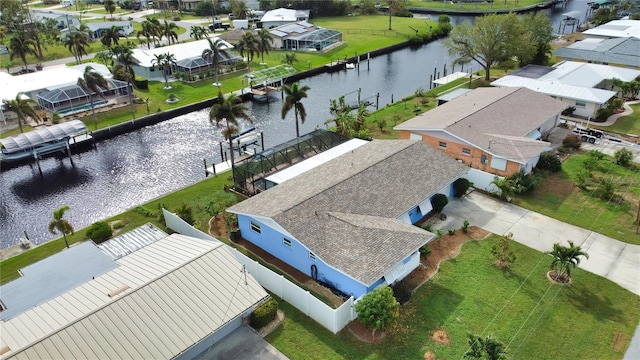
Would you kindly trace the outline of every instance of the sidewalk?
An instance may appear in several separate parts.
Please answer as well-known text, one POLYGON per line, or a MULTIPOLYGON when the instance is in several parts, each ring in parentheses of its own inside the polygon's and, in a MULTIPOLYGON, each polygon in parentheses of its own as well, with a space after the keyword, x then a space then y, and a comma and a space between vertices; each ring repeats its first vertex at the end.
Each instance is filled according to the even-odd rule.
POLYGON ((517 206, 510 203, 503 202, 478 192, 473 192, 461 199, 451 199, 445 210, 448 220, 436 222, 435 228, 452 229, 460 228, 464 220, 468 220, 470 224, 500 235, 511 232, 515 241, 534 249, 543 252, 551 251, 555 242, 565 243, 569 240, 582 247, 583 251, 588 253, 590 259, 582 259, 579 267, 585 270, 606 278, 640 296, 640 245, 631 245, 582 228, 559 221, 546 216, 517 206))

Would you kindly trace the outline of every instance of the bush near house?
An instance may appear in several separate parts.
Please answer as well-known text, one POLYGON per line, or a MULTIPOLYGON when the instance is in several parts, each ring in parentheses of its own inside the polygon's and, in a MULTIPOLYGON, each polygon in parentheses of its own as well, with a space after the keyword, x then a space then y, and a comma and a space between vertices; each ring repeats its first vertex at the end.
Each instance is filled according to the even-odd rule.
POLYGON ((562 146, 565 148, 569 148, 573 150, 579 150, 581 146, 581 140, 579 136, 574 134, 569 134, 564 138, 562 142, 562 146))
POLYGON ((365 295, 356 303, 355 308, 358 315, 358 319, 362 324, 371 329, 380 330, 385 329, 396 321, 399 315, 399 304, 395 297, 391 287, 386 285, 380 287, 365 295))
POLYGON ((100 243, 105 241, 109 239, 112 235, 112 230, 108 223, 101 221, 93 223, 86 232, 87 237, 92 240, 96 243, 100 243))
POLYGON ((473 184, 473 183, 468 180, 464 178, 458 178, 458 179, 454 181, 453 185, 454 191, 454 196, 459 197, 461 197, 465 195, 467 191, 473 184))
POLYGON ((438 193, 439 194, 435 194, 431 200, 431 204, 433 208, 433 212, 440 213, 448 203, 448 199, 446 195, 438 193))
POLYGON ((553 153, 549 152, 543 152, 540 156, 538 163, 536 166, 537 169, 543 170, 551 172, 558 172, 562 169, 562 165, 560 160, 558 156, 553 153))
POLYGON ((277 313, 278 307, 278 302, 273 298, 268 301, 262 305, 257 308, 251 315, 251 326, 255 329, 259 329, 265 326, 270 322, 275 319, 277 313))

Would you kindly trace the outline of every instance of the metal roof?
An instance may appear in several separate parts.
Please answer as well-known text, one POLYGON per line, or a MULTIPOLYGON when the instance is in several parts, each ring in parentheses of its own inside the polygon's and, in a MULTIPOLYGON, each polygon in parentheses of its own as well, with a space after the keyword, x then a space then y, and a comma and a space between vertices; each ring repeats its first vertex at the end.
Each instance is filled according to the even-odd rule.
POLYGON ((590 29, 584 31, 583 34, 588 37, 604 37, 608 38, 627 37, 634 36, 632 37, 640 38, 640 20, 613 20, 603 25, 590 29))
POLYGON ((605 63, 628 66, 640 67, 640 38, 634 37, 627 37, 623 38, 603 39, 590 38, 576 42, 566 47, 558 48, 554 53, 555 56, 567 59, 580 60, 601 63, 605 63))
POLYGON ((0 358, 32 359, 37 358, 62 359, 77 358, 100 359, 148 359, 173 358, 269 296, 250 274, 242 273, 242 267, 225 245, 219 242, 202 240, 177 234, 173 234, 116 261, 118 267, 81 285, 50 301, 0 324, 0 348, 7 350, 0 358))
POLYGON ((279 8, 277 9, 271 10, 264 13, 263 17, 261 18, 260 22, 267 22, 290 21, 295 21, 299 18, 308 18, 311 10, 299 10, 293 9, 279 8))
POLYGON ((72 120, 59 124, 42 127, 32 131, 14 136, 1 139, 0 140, 6 153, 12 153, 30 149, 41 144, 54 141, 58 141, 88 131, 86 126, 81 120, 72 120))
POLYGON ((436 100, 443 101, 450 101, 471 91, 472 91, 472 89, 460 88, 453 90, 446 93, 437 97, 436 100))
MULTIPOLYGON (((155 55, 157 55, 169 53, 175 56, 176 62, 186 59, 201 57, 204 50, 210 48, 208 39, 205 39, 196 41, 148 49, 132 49, 132 55, 138 62, 141 67, 150 67, 154 66, 155 55)), ((229 50, 233 48, 233 46, 227 42, 221 39, 223 43, 223 48, 229 50)), ((218 36, 210 36, 211 41, 215 41, 218 36)))
POLYGON ((148 223, 144 225, 131 230, 99 244, 97 247, 114 260, 118 259, 142 248, 168 236, 169 235, 151 223, 148 223))

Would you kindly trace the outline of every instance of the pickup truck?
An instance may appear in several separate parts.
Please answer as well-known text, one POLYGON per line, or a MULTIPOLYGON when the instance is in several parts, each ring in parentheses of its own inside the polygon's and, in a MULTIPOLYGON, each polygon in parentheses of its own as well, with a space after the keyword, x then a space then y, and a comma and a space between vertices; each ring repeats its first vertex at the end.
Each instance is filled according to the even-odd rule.
POLYGON ((210 24, 208 27, 210 31, 214 31, 218 29, 221 29, 225 31, 229 29, 230 28, 230 24, 218 22, 217 22, 210 24))

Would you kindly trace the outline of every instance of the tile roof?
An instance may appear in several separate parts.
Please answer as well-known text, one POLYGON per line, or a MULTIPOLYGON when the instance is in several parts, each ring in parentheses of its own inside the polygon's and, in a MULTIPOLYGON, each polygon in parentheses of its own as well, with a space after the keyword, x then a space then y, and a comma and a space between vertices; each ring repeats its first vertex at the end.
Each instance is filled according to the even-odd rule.
POLYGON ((623 37, 625 38, 601 39, 593 39, 589 38, 575 43, 565 47, 558 48, 554 53, 555 56, 569 59, 589 61, 631 66, 640 67, 640 38, 634 37, 623 37))
POLYGON ((398 218, 465 173, 468 168, 438 151, 419 141, 389 140, 374 140, 296 177, 231 207, 227 211, 243 214, 270 217, 318 256, 332 266, 368 285, 378 279, 394 265, 432 238, 433 234, 408 224, 401 222, 398 218), (370 251, 374 249, 391 248, 395 251, 370 251), (360 257, 354 255, 367 252, 368 256, 360 257))
POLYGON ((564 103, 526 88, 506 87, 504 88, 479 88, 454 99, 446 103, 396 126, 395 130, 430 131, 446 131, 490 153, 505 157, 520 162, 525 162, 533 156, 537 155, 550 145, 546 142, 530 139, 525 136, 538 128, 546 121, 559 113, 567 107, 564 103))

